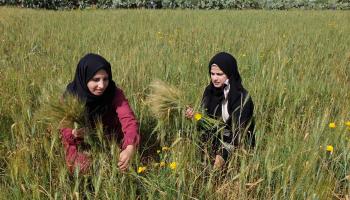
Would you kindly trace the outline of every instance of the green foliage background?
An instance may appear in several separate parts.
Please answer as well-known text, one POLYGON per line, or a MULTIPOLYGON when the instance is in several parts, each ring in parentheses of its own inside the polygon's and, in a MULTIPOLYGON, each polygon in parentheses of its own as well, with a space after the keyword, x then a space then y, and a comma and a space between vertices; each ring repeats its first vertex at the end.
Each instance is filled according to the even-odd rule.
POLYGON ((85 195, 89 199, 95 198, 102 199, 209 199, 314 199, 349 198, 350 130, 343 124, 349 120, 350 100, 349 86, 350 82, 350 13, 341 11, 230 11, 146 10, 131 10, 47 11, 6 8, 2 7, 0 13, 0 199, 62 199, 85 195), (89 177, 72 177, 68 175, 64 160, 64 154, 58 133, 54 128, 42 123, 37 113, 45 106, 45 102, 59 98, 68 82, 72 79, 78 60, 89 51, 103 55, 112 65, 114 80, 125 92, 139 120, 142 134, 142 144, 129 173, 121 174, 116 167, 119 151, 116 145, 110 145, 105 149, 94 152, 94 167, 89 177), (198 105, 204 88, 209 81, 207 66, 209 59, 218 51, 227 51, 236 56, 244 84, 255 102, 257 147, 252 150, 239 149, 233 153, 224 175, 213 171, 210 161, 204 160, 198 145, 198 136, 194 124, 179 116, 173 124, 158 130, 154 134, 165 132, 169 136, 165 144, 171 146, 170 152, 163 152, 160 157, 155 151, 159 148, 152 138, 152 133, 157 122, 144 103, 150 81, 160 79, 174 85, 184 92, 184 98, 193 105, 198 105), (177 169, 160 168, 153 165, 166 157, 168 162, 177 162, 177 169), (147 165, 146 174, 136 174, 137 167, 147 165), (325 149, 328 144, 334 147, 333 154, 327 153, 325 149), (337 127, 333 130, 328 127, 329 122, 336 122, 337 127), (95 189, 89 191, 89 179, 95 189))
POLYGON ((29 8, 42 8, 58 10, 59 9, 74 9, 78 8, 82 9, 94 7, 103 8, 164 8, 171 9, 176 8, 199 9, 283 9, 281 10, 294 8, 307 9, 333 9, 348 10, 350 7, 350 0, 0 0, 0 5, 10 5, 29 8))

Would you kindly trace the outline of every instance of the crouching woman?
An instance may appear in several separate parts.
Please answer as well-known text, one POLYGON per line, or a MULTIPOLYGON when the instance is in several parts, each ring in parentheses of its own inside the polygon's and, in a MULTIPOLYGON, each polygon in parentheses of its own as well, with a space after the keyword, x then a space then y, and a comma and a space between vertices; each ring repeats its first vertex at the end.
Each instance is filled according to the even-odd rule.
MULTIPOLYGON (((241 141, 245 140, 248 145, 254 146, 255 144, 254 128, 255 124, 253 116, 254 105, 252 100, 245 88, 243 87, 241 77, 238 71, 236 59, 231 54, 224 52, 222 52, 215 55, 209 62, 209 73, 211 81, 204 91, 201 105, 206 115, 207 115, 211 118, 224 122, 224 127, 222 131, 212 130, 206 131, 202 139, 206 143, 210 142, 209 146, 211 146, 212 151, 208 153, 214 156, 214 167, 221 168, 228 159, 231 152, 242 143, 241 141)), ((185 113, 187 118, 192 119, 194 116, 194 108, 188 107, 185 113)))
POLYGON ((132 110, 122 90, 118 88, 112 79, 112 75, 110 63, 100 56, 95 54, 86 54, 79 62, 76 69, 74 80, 67 85, 66 90, 63 96, 72 95, 85 103, 85 122, 86 127, 74 128, 70 128, 64 127, 60 129, 62 141, 65 152, 65 158, 68 169, 72 173, 76 170, 83 174, 87 172, 91 164, 91 157, 85 152, 79 150, 78 146, 84 143, 84 139, 88 133, 86 130, 95 128, 96 121, 102 122, 103 128, 104 139, 109 140, 115 139, 121 143, 121 151, 117 165, 121 171, 126 171, 130 165, 131 160, 135 152, 140 139, 138 123, 132 110))

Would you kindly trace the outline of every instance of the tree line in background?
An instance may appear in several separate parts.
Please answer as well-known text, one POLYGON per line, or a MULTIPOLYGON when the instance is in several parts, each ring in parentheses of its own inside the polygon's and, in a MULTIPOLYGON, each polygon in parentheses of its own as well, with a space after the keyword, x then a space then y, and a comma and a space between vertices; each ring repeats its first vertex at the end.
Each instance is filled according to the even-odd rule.
POLYGON ((302 9, 325 9, 350 10, 350 0, 0 0, 0 5, 7 5, 28 8, 41 8, 57 10, 64 9, 75 9, 98 8, 139 8, 158 9, 165 8, 169 9, 178 8, 201 9, 281 9, 281 10, 297 8, 302 9))

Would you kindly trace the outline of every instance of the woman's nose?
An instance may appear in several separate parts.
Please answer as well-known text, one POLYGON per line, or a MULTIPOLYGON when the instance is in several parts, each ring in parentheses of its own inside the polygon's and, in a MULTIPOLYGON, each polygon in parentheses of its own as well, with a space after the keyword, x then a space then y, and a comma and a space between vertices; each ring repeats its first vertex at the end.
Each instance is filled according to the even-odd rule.
POLYGON ((105 86, 105 85, 104 81, 99 81, 98 86, 100 88, 104 88, 105 86))

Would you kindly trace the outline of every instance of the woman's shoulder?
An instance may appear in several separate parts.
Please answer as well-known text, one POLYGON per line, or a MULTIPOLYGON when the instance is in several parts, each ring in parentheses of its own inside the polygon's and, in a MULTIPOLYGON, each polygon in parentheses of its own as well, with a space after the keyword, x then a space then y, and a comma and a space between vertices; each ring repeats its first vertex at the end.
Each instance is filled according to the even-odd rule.
POLYGON ((252 98, 251 94, 246 90, 244 88, 244 95, 243 93, 244 98, 250 101, 253 101, 252 98))
POLYGON ((122 103, 120 102, 126 101, 127 101, 127 100, 122 89, 118 87, 115 87, 115 92, 113 100, 113 104, 116 105, 118 105, 122 103))
POLYGON ((249 108, 254 109, 254 105, 253 100, 251 96, 248 91, 244 90, 244 92, 242 92, 242 100, 241 100, 243 104, 243 105, 245 108, 249 108))
POLYGON ((117 87, 115 87, 115 96, 119 95, 124 94, 123 90, 121 88, 117 87))
POLYGON ((203 93, 203 96, 207 96, 212 93, 212 85, 210 84, 206 86, 203 93))

